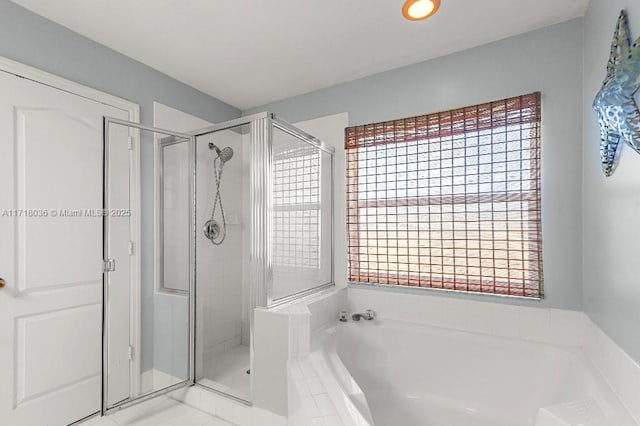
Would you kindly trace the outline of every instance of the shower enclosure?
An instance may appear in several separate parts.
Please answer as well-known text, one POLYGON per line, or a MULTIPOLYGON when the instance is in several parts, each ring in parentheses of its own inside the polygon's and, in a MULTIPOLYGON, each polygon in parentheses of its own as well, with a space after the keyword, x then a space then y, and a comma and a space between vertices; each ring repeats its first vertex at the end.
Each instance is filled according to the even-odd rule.
POLYGON ((141 248, 129 245, 131 230, 127 223, 109 215, 104 218, 106 272, 104 285, 103 346, 103 414, 176 389, 194 384, 248 403, 252 401, 253 343, 253 317, 256 306, 269 309, 333 285, 333 150, 314 137, 268 113, 261 113, 185 133, 148 127, 105 117, 105 209, 117 208, 117 200, 128 195, 118 191, 124 178, 109 161, 111 149, 123 149, 123 140, 139 140, 141 144, 141 201, 140 216, 141 248), (121 285, 127 272, 124 260, 132 250, 140 250, 142 265, 140 277, 132 277, 130 286, 121 285))

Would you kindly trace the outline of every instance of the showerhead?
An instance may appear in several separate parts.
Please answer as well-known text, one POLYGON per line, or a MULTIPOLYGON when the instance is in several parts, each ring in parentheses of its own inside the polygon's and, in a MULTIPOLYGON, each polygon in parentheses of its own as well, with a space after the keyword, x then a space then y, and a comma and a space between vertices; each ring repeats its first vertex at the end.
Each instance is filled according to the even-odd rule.
POLYGON ((234 152, 232 148, 230 147, 226 147, 221 150, 221 149, 216 146, 212 141, 210 144, 209 142, 209 149, 216 151, 217 154, 219 159, 224 163, 225 163, 232 159, 234 152))
POLYGON ((221 150, 222 151, 218 150, 216 151, 218 155, 218 156, 223 163, 225 163, 232 159, 234 152, 232 148, 230 147, 226 147, 221 150))

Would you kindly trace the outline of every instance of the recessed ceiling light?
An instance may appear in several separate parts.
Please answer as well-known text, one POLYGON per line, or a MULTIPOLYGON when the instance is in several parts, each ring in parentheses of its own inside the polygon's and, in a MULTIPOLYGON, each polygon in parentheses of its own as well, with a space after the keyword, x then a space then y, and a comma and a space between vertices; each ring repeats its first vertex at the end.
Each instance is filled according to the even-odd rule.
POLYGON ((403 16, 409 20, 416 21, 425 19, 431 16, 436 13, 440 6, 440 0, 406 0, 402 9, 403 16))

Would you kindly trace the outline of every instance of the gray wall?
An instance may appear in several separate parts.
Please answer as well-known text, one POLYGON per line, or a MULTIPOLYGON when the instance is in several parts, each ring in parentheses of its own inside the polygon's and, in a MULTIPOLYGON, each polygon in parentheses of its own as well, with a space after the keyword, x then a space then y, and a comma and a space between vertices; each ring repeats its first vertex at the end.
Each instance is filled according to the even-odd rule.
MULTIPOLYGON (((143 124, 153 125, 153 100, 157 101, 213 122, 217 122, 241 116, 239 110, 159 72, 37 15, 7 0, 0 0, 0 55, 66 78, 82 84, 132 101, 141 105, 141 117, 143 124)), ((113 30, 117 30, 116 22, 113 30)))
POLYGON ((592 0, 585 21, 584 88, 583 205, 584 263, 584 309, 593 320, 629 354, 640 363, 640 237, 640 157, 627 146, 623 146, 618 169, 611 177, 605 178, 601 171, 599 163, 599 130, 595 113, 590 106, 604 79, 609 53, 617 18, 621 9, 627 9, 632 37, 640 38, 640 5, 637 0, 592 0))
POLYGON ((541 302, 478 296, 445 296, 450 297, 480 297, 488 301, 579 310, 582 306, 581 247, 581 158, 582 134, 582 45, 583 22, 581 18, 444 57, 405 67, 263 106, 242 113, 247 114, 263 110, 273 111, 288 121, 295 122, 347 111, 351 125, 381 121, 450 109, 537 91, 543 93, 543 211, 545 287, 546 299, 541 302))
MULTIPOLYGON (((141 120, 143 124, 153 125, 153 101, 157 101, 197 116, 211 122, 219 122, 241 116, 239 110, 161 73, 20 7, 6 0, 0 0, 0 55, 60 76, 79 83, 129 100, 141 105, 141 120)), ((142 262, 143 334, 142 338, 143 370, 153 367, 153 332, 149 330, 153 323, 153 149, 149 138, 141 143, 141 163, 143 217, 142 222, 142 262)), ((156 368, 167 369, 163 365, 156 368)))

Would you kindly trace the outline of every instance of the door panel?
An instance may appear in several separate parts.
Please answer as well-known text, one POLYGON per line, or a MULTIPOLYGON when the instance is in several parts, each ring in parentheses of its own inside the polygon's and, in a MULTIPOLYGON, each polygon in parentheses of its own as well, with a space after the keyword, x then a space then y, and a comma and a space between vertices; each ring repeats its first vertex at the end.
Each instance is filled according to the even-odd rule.
MULTIPOLYGON (((104 382, 104 412, 123 407, 194 382, 191 362, 192 335, 190 331, 193 323, 192 265, 182 269, 182 274, 176 277, 187 291, 180 293, 165 293, 157 284, 161 274, 145 269, 139 282, 132 292, 139 294, 138 304, 129 304, 128 295, 118 284, 129 272, 116 262, 115 271, 107 273, 105 299, 106 312, 104 324, 106 337, 104 353, 109 373, 104 382), (118 359, 128 341, 122 331, 129 326, 133 329, 138 328, 142 341, 134 355, 138 368, 137 377, 133 377, 140 385, 136 388, 124 387, 122 370, 115 367, 125 362, 118 359), (120 315, 124 306, 130 307, 133 316, 120 315)), ((120 120, 106 119, 105 124, 105 139, 107 158, 105 181, 107 182, 107 207, 111 210, 117 210, 119 206, 127 204, 127 181, 121 177, 128 166, 117 153, 122 146, 121 139, 137 131, 141 152, 156 152, 154 156, 146 156, 143 163, 145 170, 155 170, 154 174, 142 174, 141 179, 142 206, 140 216, 142 227, 143 241, 149 242, 156 238, 156 247, 165 247, 164 240, 167 236, 160 233, 154 235, 148 231, 159 228, 159 200, 167 193, 160 188, 173 188, 176 192, 175 200, 181 200, 187 212, 191 211, 193 186, 189 177, 192 165, 194 139, 188 135, 148 127, 120 120), (174 174, 164 175, 158 163, 158 147, 168 140, 176 144, 184 144, 188 153, 180 162, 180 170, 187 178, 178 180, 187 184, 177 188, 174 174), (157 184, 156 179, 167 184, 157 184)), ((126 245, 118 244, 129 231, 127 222, 113 215, 105 219, 105 230, 108 237, 105 246, 106 256, 116 258, 126 251, 126 245)), ((186 254, 187 262, 193 259, 193 225, 190 214, 186 214, 187 222, 178 230, 186 234, 185 244, 181 249, 186 254)), ((161 258, 150 247, 139 247, 143 255, 155 261, 161 258)), ((156 271, 163 270, 162 265, 157 265, 156 271)), ((168 258, 163 262, 170 262, 175 259, 168 258)))
POLYGON ((84 216, 83 209, 100 207, 102 194, 95 189, 102 187, 102 177, 95 169, 102 161, 102 141, 96 138, 96 128, 87 123, 82 116, 73 116, 72 112, 51 108, 29 108, 19 107, 15 109, 16 134, 14 145, 16 157, 15 172, 16 180, 14 188, 18 209, 60 209, 56 216, 51 211, 48 217, 27 218, 23 216, 17 219, 18 233, 15 250, 19 267, 16 284, 20 292, 46 291, 63 286, 96 285, 101 284, 101 276, 95 273, 100 269, 102 254, 100 217, 84 216), (65 165, 74 158, 83 160, 70 167, 65 165), (52 250, 53 246, 59 245, 62 241, 65 246, 65 250, 52 250))
POLYGON ((94 303, 86 306, 75 306, 52 312, 39 313, 15 319, 16 329, 15 333, 16 349, 16 406, 25 402, 92 378, 101 372, 91 355, 100 350, 99 343, 94 336, 95 324, 101 322, 101 303, 94 303), (74 368, 57 368, 62 365, 73 365, 74 368), (66 347, 78 348, 70 352, 66 347), (69 330, 76 330, 72 335, 69 330))
POLYGON ((107 366, 109 387, 108 392, 110 406, 125 400, 138 393, 131 386, 131 373, 129 355, 129 346, 134 347, 130 334, 132 315, 131 286, 121 284, 131 282, 131 263, 127 261, 135 248, 131 245, 130 238, 131 233, 130 218, 127 214, 130 204, 130 186, 128 144, 131 129, 120 127, 112 129, 106 141, 105 158, 105 183, 105 206, 112 214, 105 218, 105 230, 107 239, 106 250, 106 257, 115 260, 115 270, 106 274, 107 293, 106 291, 108 327, 106 327, 108 339, 107 343, 108 349, 107 366))
POLYGON ((16 426, 65 425, 98 411, 100 407, 102 268, 102 217, 95 212, 102 208, 103 178, 102 119, 104 115, 126 118, 125 111, 5 73, 0 73, 0 210, 0 275, 8 284, 0 292, 0 424, 16 426))

